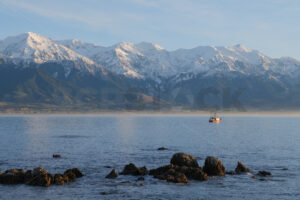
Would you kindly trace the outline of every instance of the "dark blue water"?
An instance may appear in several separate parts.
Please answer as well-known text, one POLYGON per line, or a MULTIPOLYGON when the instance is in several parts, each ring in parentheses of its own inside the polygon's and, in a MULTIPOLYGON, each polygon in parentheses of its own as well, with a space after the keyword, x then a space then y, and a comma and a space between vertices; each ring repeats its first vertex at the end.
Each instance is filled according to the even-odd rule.
POLYGON ((41 166, 51 173, 61 173, 68 168, 77 167, 86 175, 82 178, 65 186, 52 186, 48 188, 34 187, 23 185, 8 186, 0 184, 0 199, 173 199, 296 199, 300 199, 300 117, 225 117, 221 124, 208 124, 208 117, 166 116, 1 116, 0 121, 0 168, 4 171, 11 168, 22 168, 26 170, 41 166), (237 161, 241 161, 253 171, 264 170, 270 171, 273 175, 268 181, 260 181, 259 178, 254 179, 248 174, 236 176, 229 176, 213 178, 206 182, 191 181, 189 185, 178 185, 154 179, 150 176, 146 176, 144 182, 136 181, 137 177, 127 176, 120 176, 116 179, 110 180, 103 178, 112 170, 104 167, 109 165, 115 168, 120 172, 127 163, 132 162, 139 166, 145 166, 149 169, 168 164, 172 155, 177 152, 185 152, 197 157, 199 164, 203 165, 205 157, 209 155, 217 156, 223 163, 227 170, 234 170, 237 161), (169 151, 157 151, 156 149, 161 146, 168 147, 169 151), (61 154, 62 159, 53 159, 51 154, 61 154), (101 195, 101 192, 108 192, 108 195, 101 195))

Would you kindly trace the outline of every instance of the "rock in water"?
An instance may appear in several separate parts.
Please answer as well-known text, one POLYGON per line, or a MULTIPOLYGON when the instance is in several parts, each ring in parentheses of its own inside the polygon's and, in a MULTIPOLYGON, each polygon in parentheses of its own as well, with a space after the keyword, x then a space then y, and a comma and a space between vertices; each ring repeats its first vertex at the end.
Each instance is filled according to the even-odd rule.
POLYGON ((77 168, 72 168, 67 170, 66 170, 64 174, 72 173, 77 177, 75 178, 79 178, 83 176, 83 175, 79 169, 77 168))
POLYGON ((266 171, 259 171, 257 174, 257 175, 262 176, 272 176, 272 174, 270 172, 266 171))
POLYGON ((192 168, 187 168, 186 172, 185 170, 184 173, 188 178, 189 178, 200 181, 204 181, 208 180, 208 177, 206 173, 201 170, 203 169, 199 168, 194 168, 190 167, 192 168))
POLYGON ((181 166, 177 166, 172 164, 164 166, 154 169, 150 170, 150 175, 153 175, 155 179, 156 178, 163 180, 168 180, 166 181, 178 183, 181 181, 179 180, 183 181, 180 183, 188 183, 188 181, 185 181, 185 179, 181 174, 185 175, 186 178, 189 178, 200 181, 204 181, 208 179, 207 174, 202 171, 201 168, 181 166), (176 177, 181 177, 181 179, 179 178, 176 179, 176 177))
POLYGON ((29 172, 28 171, 27 178, 29 179, 26 183, 26 184, 34 186, 42 186, 47 187, 51 185, 52 181, 53 178, 51 174, 49 174, 45 169, 38 167, 40 168, 35 168, 33 171, 29 172), (32 174, 29 174, 30 173, 32 174))
POLYGON ((76 181, 76 177, 77 178, 75 174, 71 171, 73 170, 66 170, 68 171, 64 172, 64 176, 67 181, 68 182, 72 182, 76 181))
POLYGON ((123 170, 120 174, 125 175, 132 175, 137 176, 146 175, 148 172, 147 168, 145 166, 140 168, 137 168, 133 163, 129 163, 131 164, 126 165, 123 170))
POLYGON ((203 168, 203 171, 207 173, 209 177, 210 176, 224 176, 225 174, 225 168, 222 163, 218 158, 212 156, 208 156, 205 161, 205 164, 203 168))
POLYGON ((159 147, 157 150, 161 151, 166 150, 168 150, 168 148, 163 147, 159 147))
POLYGON ((57 154, 53 154, 53 158, 61 158, 61 155, 57 154))
MULTIPOLYGON (((59 185, 64 185, 65 184, 65 179, 62 174, 55 174, 54 177, 54 184, 59 185)), ((66 180, 67 183, 69 181, 67 180, 66 180)))
POLYGON ((177 153, 175 154, 174 154, 170 162, 171 162, 171 164, 180 166, 195 167, 199 167, 197 160, 193 156, 183 153, 177 153))
POLYGON ((173 169, 169 169, 168 171, 163 174, 158 175, 154 176, 154 177, 159 179, 169 181, 167 182, 182 183, 188 183, 188 179, 187 178, 184 174, 173 169))
POLYGON ((117 177, 118 175, 116 170, 114 168, 106 177, 106 178, 111 179, 113 179, 117 177))
POLYGON ((245 167, 242 162, 238 161, 237 166, 235 169, 235 172, 238 174, 250 172, 250 169, 245 167))
POLYGON ((20 184, 25 182, 25 173, 23 169, 11 169, 6 171, 1 175, 0 176, 0 183, 5 184, 20 184))

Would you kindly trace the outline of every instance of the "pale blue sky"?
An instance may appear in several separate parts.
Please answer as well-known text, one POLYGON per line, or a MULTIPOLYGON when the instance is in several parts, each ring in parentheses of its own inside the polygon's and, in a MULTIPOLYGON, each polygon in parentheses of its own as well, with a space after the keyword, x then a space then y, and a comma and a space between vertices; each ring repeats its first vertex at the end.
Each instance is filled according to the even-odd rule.
POLYGON ((0 0, 0 40, 10 35, 15 35, 25 32, 34 32, 57 39, 66 39, 75 38, 85 41, 107 46, 123 41, 134 42, 146 41, 156 43, 169 50, 180 48, 190 48, 201 45, 230 46, 237 44, 242 44, 252 49, 256 49, 272 57, 290 56, 300 60, 300 0, 30 0, 29 0, 0 0))

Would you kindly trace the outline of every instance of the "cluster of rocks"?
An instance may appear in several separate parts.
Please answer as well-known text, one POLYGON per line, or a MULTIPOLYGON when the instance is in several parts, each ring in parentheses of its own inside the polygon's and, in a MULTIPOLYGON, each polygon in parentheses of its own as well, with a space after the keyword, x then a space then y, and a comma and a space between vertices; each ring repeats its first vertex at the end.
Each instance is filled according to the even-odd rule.
POLYGON ((198 164, 196 158, 190 155, 183 153, 175 153, 172 158, 169 165, 163 166, 156 169, 152 169, 149 174, 156 178, 170 182, 179 183, 188 183, 190 178, 191 179, 200 181, 204 181, 208 180, 208 176, 221 176, 225 174, 225 169, 222 163, 217 158, 210 156, 206 158, 205 163, 203 170, 198 164))
POLYGON ((35 186, 42 186, 47 187, 51 185, 51 184, 60 185, 64 185, 64 184, 69 182, 73 182, 78 178, 83 176, 83 174, 76 168, 69 169, 64 172, 64 174, 55 174, 54 176, 49 173, 43 168, 38 167, 32 170, 29 170, 25 172, 23 169, 11 169, 6 171, 2 174, 0 169, 0 184, 25 184, 35 186))
MULTIPOLYGON (((161 180, 165 180, 169 182, 180 183, 189 183, 189 179, 200 181, 207 181, 209 176, 224 176, 225 174, 234 175, 239 174, 246 173, 250 172, 250 169, 245 167, 242 162, 238 162, 236 167, 234 171, 226 172, 225 168, 221 161, 218 158, 211 156, 206 157, 204 165, 201 169, 195 157, 184 153, 177 153, 172 156, 169 166, 167 165, 148 171, 146 167, 142 167, 138 168, 132 163, 125 166, 123 170, 120 174, 125 175, 142 176, 137 180, 144 180, 143 176, 148 174, 153 176, 153 177, 161 180)), ((116 178, 118 175, 117 171, 114 168, 105 178, 116 178)), ((261 171, 256 175, 263 176, 271 176, 271 172, 261 171)))

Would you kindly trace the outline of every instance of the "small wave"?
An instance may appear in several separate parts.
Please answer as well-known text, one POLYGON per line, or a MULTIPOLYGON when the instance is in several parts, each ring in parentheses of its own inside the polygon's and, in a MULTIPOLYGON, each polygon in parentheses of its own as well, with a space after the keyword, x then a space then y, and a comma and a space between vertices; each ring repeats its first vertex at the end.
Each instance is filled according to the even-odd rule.
POLYGON ((61 135, 59 136, 53 136, 56 138, 65 138, 69 139, 84 138, 89 138, 89 136, 77 135, 61 135))

